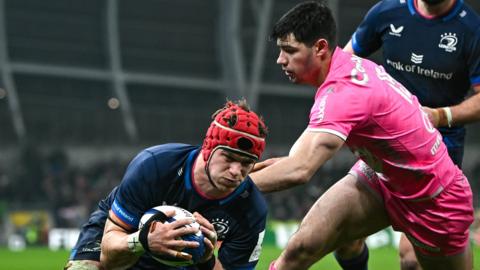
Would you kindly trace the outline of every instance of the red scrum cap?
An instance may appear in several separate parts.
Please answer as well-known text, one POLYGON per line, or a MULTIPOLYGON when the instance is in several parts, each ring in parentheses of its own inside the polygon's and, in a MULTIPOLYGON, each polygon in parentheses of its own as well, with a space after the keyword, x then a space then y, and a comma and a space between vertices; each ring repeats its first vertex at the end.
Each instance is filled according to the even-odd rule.
POLYGON ((202 146, 203 157, 205 161, 209 160, 211 154, 218 148, 226 149, 249 157, 255 160, 259 159, 265 147, 265 138, 267 133, 267 129, 262 119, 254 112, 250 111, 245 101, 241 100, 238 104, 228 101, 224 107, 213 114, 213 120, 208 130, 202 146))

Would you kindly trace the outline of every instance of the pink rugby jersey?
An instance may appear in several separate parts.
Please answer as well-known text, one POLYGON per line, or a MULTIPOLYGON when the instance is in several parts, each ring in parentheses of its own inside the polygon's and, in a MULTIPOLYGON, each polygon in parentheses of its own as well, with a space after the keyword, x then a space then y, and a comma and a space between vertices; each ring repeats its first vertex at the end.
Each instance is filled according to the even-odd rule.
POLYGON ((395 196, 406 199, 418 199, 435 195, 451 182, 460 171, 449 158, 446 147, 443 143, 440 134, 431 124, 426 114, 422 110, 417 98, 385 72, 384 68, 370 61, 344 52, 337 47, 333 55, 329 73, 325 81, 318 89, 315 96, 315 102, 311 110, 308 131, 331 133, 343 139, 353 153, 370 166, 378 175, 382 184, 395 196))

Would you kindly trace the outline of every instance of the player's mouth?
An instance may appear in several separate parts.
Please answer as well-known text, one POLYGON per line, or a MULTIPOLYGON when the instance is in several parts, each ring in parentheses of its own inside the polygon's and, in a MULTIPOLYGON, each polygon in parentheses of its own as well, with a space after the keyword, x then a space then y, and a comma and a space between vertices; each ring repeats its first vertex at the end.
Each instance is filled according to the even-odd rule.
POLYGON ((286 70, 284 70, 285 75, 289 78, 290 81, 294 81, 296 77, 294 73, 290 71, 286 70))
POLYGON ((227 178, 224 178, 226 185, 231 186, 238 186, 238 185, 240 181, 238 180, 231 179, 227 178))

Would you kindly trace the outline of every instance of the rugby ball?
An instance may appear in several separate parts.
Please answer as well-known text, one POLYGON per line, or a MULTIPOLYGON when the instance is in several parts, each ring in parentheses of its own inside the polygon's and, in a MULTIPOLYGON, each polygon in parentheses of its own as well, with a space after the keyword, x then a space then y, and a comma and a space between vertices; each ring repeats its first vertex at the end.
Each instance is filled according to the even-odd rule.
MULTIPOLYGON (((184 226, 198 228, 198 233, 185 235, 180 238, 186 241, 195 241, 199 243, 199 246, 196 248, 187 248, 180 251, 193 255, 191 260, 185 260, 177 258, 171 256, 148 253, 152 258, 161 263, 166 265, 179 267, 180 266, 187 266, 197 264, 204 255, 205 249, 204 237, 200 229, 200 224, 195 221, 191 223, 184 226)), ((162 205, 150 209, 144 213, 140 220, 138 228, 141 229, 146 222, 154 215, 159 212, 163 212, 164 213, 168 210, 175 210, 175 215, 164 222, 168 223, 187 218, 194 218, 193 214, 186 210, 180 207, 166 205, 162 205)))

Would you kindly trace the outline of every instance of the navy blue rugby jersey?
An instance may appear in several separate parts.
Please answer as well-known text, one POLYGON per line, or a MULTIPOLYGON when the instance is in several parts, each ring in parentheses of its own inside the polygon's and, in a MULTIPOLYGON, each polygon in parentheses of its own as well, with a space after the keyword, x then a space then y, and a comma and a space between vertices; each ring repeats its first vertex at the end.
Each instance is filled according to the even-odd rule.
MULTIPOLYGON (((383 47, 383 63, 388 73, 418 97, 422 105, 435 108, 459 104, 464 100, 471 87, 480 84, 480 16, 462 0, 458 0, 447 14, 436 18, 426 18, 419 14, 415 6, 415 0, 385 0, 376 4, 368 13, 352 37, 352 46, 355 54, 365 57, 383 47)), ((465 132, 463 127, 439 128, 443 135, 452 159, 456 159, 456 164, 461 165, 461 154, 453 154, 456 150, 451 148, 463 148, 465 132)))
MULTIPOLYGON (((231 194, 223 199, 215 200, 206 199, 196 191, 191 178, 194 162, 200 151, 199 147, 182 144, 165 144, 146 149, 136 156, 129 165, 122 181, 118 188, 111 208, 116 216, 136 230, 141 217, 146 210, 159 205, 176 205, 192 212, 198 211, 215 226, 221 246, 219 250, 218 257, 225 269, 254 269, 258 260, 265 231, 267 210, 265 199, 249 177, 231 194)), ((161 265, 144 254, 132 269, 180 269, 161 265)), ((195 266, 183 269, 196 269, 195 266)))

